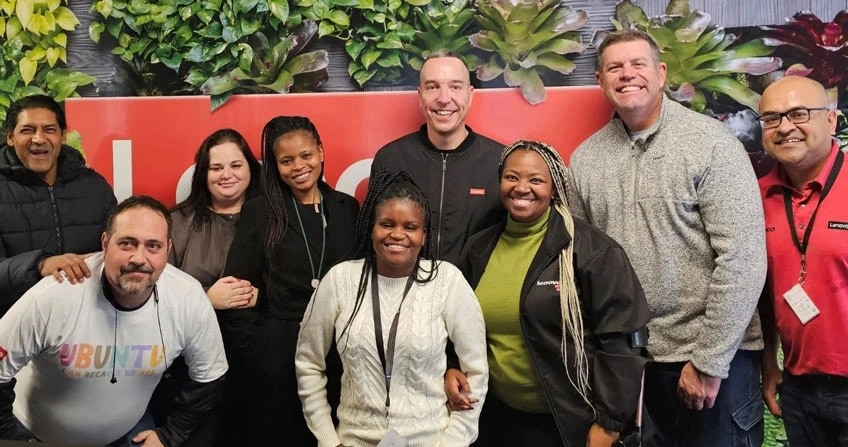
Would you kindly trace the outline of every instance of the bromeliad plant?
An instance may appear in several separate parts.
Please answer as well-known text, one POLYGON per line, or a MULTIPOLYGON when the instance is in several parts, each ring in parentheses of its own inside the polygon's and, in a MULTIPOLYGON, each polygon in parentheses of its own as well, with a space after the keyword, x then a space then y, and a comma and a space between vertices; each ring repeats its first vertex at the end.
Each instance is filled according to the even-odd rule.
POLYGON ((810 12, 799 12, 785 25, 772 27, 768 26, 759 27, 765 32, 764 43, 771 47, 784 46, 782 50, 791 61, 802 64, 807 76, 816 80, 829 89, 835 88, 837 92, 844 92, 848 85, 848 11, 843 10, 837 14, 832 22, 823 22, 810 12), (785 50, 795 50, 790 52, 785 50))
POLYGON ((481 61, 473 51, 469 37, 476 26, 474 19, 474 11, 468 6, 469 0, 435 0, 424 6, 414 8, 415 24, 415 37, 413 43, 403 46, 408 58, 408 65, 417 71, 421 69, 424 59, 436 50, 445 49, 451 50, 462 56, 471 71, 476 70, 481 61))
POLYGON ((0 35, 2 39, 0 46, 0 123, 5 119, 7 110, 13 101, 23 96, 36 93, 50 95, 60 102, 71 96, 78 96, 77 90, 81 87, 93 84, 95 80, 92 76, 62 67, 67 63, 67 46, 68 32, 73 31, 79 24, 78 19, 66 5, 67 0, 47 0, 43 1, 21 0, 0 0, 0 35))
POLYGON ((300 53, 317 31, 318 26, 312 20, 306 20, 287 37, 270 39, 261 32, 252 34, 248 43, 240 44, 240 54, 238 67, 223 75, 209 77, 200 88, 203 94, 211 95, 212 111, 223 104, 235 93, 282 93, 312 91, 328 79, 327 67, 329 62, 327 51, 317 50, 306 53, 300 53))
POLYGON ((568 75, 576 66, 566 55, 579 54, 585 50, 580 34, 575 31, 588 22, 588 15, 584 10, 576 11, 561 4, 560 0, 478 0, 476 18, 481 30, 470 38, 471 44, 475 47, 491 54, 487 62, 477 68, 477 77, 482 81, 489 81, 503 75, 506 85, 520 88, 525 99, 532 104, 542 103, 546 95, 540 71, 549 70, 568 75))
MULTIPOLYGON (((779 69, 782 64, 781 58, 769 57, 773 50, 758 38, 738 45, 737 37, 714 24, 710 15, 699 10, 691 11, 688 0, 670 0, 664 15, 648 18, 642 9, 628 0, 617 3, 615 16, 612 21, 616 29, 637 29, 648 34, 660 49, 660 59, 668 66, 665 90, 674 99, 699 112, 710 113, 707 99, 716 99, 718 95, 726 95, 736 102, 757 111, 760 95, 748 87, 748 75, 763 75, 779 69)), ((606 34, 598 32, 593 40, 598 44, 606 34)))

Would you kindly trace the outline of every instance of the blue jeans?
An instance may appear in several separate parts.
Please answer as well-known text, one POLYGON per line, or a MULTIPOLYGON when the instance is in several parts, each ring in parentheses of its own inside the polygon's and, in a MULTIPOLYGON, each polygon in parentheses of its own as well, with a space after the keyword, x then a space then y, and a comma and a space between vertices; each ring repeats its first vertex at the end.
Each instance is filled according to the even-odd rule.
POLYGON ((810 375, 794 376, 784 371, 780 397, 780 401, 784 423, 790 447, 837 447, 848 446, 848 378, 830 376, 810 375))
MULTIPOLYGON (((128 433, 112 443, 108 444, 109 447, 134 447, 140 445, 132 442, 132 439, 138 434, 143 431, 155 428, 155 424, 151 414, 147 411, 138 423, 128 433)), ((39 441, 37 437, 30 431, 16 418, 16 424, 19 435, 30 440, 30 442, 39 441)))
POLYGON ((732 361, 728 378, 723 379, 713 408, 696 411, 688 409, 680 400, 677 393, 678 382, 684 363, 651 363, 646 369, 645 396, 646 408, 654 427, 654 435, 645 441, 645 447, 761 447, 764 436, 763 418, 764 408, 760 387, 760 352, 738 350, 732 361))

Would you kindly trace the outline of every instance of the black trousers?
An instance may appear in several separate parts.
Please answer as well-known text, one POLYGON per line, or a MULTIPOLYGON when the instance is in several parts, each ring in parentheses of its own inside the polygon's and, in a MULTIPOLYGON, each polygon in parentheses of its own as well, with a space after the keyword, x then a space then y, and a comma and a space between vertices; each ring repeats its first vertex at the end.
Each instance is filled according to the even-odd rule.
POLYGON ((472 446, 479 447, 525 447, 529 446, 538 447, 562 447, 563 445, 552 415, 529 413, 514 409, 496 398, 493 394, 488 394, 482 411, 479 426, 479 438, 472 446))

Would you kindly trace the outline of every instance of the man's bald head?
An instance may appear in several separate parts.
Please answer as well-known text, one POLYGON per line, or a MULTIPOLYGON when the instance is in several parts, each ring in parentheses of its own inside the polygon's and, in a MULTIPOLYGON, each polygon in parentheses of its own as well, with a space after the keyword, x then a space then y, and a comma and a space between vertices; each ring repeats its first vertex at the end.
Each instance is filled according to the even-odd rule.
POLYGON ((786 76, 770 84, 764 91, 760 105, 760 113, 764 112, 763 103, 769 104, 767 100, 773 95, 783 95, 790 91, 795 92, 797 95, 802 96, 808 101, 822 107, 828 107, 829 99, 826 91, 822 84, 810 78, 799 76, 786 76))
POLYGON ((836 128, 836 112, 830 108, 827 93, 821 84, 811 79, 798 76, 787 76, 770 84, 765 90, 761 98, 759 106, 760 121, 763 126, 762 133, 763 148, 772 157, 781 163, 794 187, 801 189, 805 183, 815 179, 819 174, 833 148, 832 136, 836 128))

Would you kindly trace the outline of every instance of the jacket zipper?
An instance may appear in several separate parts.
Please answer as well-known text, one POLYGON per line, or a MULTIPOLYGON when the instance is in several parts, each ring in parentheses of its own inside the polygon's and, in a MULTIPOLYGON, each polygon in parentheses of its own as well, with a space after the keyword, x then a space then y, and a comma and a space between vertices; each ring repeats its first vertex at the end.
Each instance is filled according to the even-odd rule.
POLYGON ((53 212, 56 240, 57 238, 57 247, 58 249, 57 254, 61 254, 64 253, 63 241, 62 237, 60 224, 59 219, 57 206, 54 193, 54 190, 52 186, 48 186, 48 190, 50 197, 51 204, 53 212))
POLYGON ((446 161, 449 154, 442 154, 442 162, 441 185, 439 207, 438 222, 438 226, 435 252, 436 256, 436 259, 440 259, 441 236, 442 232, 442 219, 444 199, 445 182, 446 170, 446 161))

